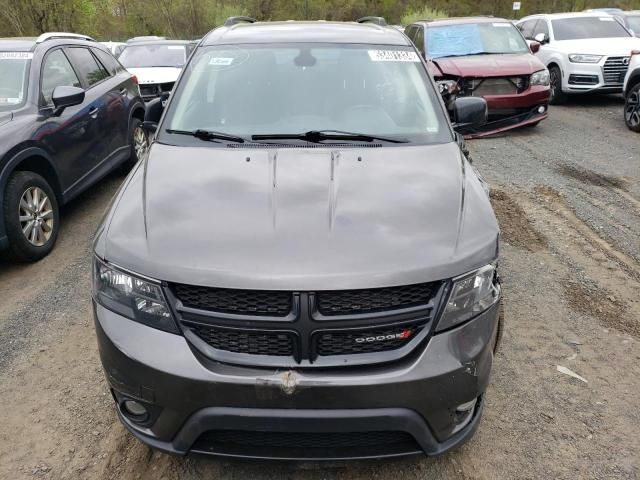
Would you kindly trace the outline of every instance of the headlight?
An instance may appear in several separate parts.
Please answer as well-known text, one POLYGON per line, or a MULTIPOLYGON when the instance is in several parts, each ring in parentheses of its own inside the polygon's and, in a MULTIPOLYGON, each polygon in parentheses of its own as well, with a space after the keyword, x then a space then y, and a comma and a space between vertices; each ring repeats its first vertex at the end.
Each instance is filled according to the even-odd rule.
POLYGON ((180 333, 166 303, 160 284, 148 279, 143 279, 108 265, 94 257, 93 280, 93 292, 95 300, 106 308, 130 319, 158 329, 174 333, 180 333))
POLYGON ((601 55, 579 54, 569 54, 568 56, 570 61, 574 63, 597 63, 601 60, 602 56, 601 55))
POLYGON ((537 85, 548 86, 550 82, 549 70, 545 69, 536 72, 531 75, 530 80, 530 85, 537 85))
POLYGON ((437 331, 445 330, 470 319, 486 310, 497 302, 500 297, 500 287, 496 277, 496 270, 495 265, 488 265, 471 273, 455 279, 444 311, 437 327, 437 331))

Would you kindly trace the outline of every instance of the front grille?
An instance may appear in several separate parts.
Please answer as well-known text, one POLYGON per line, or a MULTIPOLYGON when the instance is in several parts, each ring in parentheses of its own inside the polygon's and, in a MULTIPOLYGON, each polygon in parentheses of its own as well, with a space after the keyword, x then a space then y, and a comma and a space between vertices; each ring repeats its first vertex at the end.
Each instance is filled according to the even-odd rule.
POLYGON ((294 336, 288 332, 270 331, 242 330, 221 328, 207 325, 190 325, 189 328, 201 339, 214 348, 225 351, 244 354, 277 356, 290 357, 294 355, 294 336))
POLYGON ((250 290, 217 288, 177 284, 172 287, 176 296, 182 303, 186 307, 204 310, 242 315, 271 316, 285 316, 292 311, 292 293, 284 291, 250 290))
POLYGON ((429 283, 423 283, 414 285, 368 289, 321 291, 316 294, 317 305, 319 312, 325 316, 363 314, 411 307, 428 304, 433 293, 435 284, 429 283))
POLYGON ((155 97, 159 96, 158 85, 154 84, 149 84, 145 85, 141 84, 140 86, 139 84, 140 92, 141 96, 146 98, 151 97, 155 97))
POLYGON ((412 340, 420 327, 412 326, 389 326, 375 329, 349 330, 319 333, 314 336, 315 346, 315 350, 319 356, 347 355, 369 353, 375 353, 394 350, 405 345, 412 340))
POLYGON ((598 82, 598 75, 585 75, 571 74, 568 79, 569 84, 580 85, 596 85, 598 82))
POLYGON ((523 92, 528 86, 528 77, 505 77, 503 78, 489 78, 467 79, 464 85, 464 89, 474 96, 482 96, 515 94, 523 92))
POLYGON ((201 435, 194 446, 194 450, 214 450, 218 447, 238 446, 243 448, 254 447, 304 450, 327 449, 389 447, 401 445, 407 445, 408 450, 417 449, 415 440, 408 432, 394 431, 348 432, 275 432, 232 430, 212 430, 201 435))
POLYGON ((621 85, 623 82, 628 69, 629 57, 609 57, 605 62, 603 69, 604 83, 606 84, 621 85))

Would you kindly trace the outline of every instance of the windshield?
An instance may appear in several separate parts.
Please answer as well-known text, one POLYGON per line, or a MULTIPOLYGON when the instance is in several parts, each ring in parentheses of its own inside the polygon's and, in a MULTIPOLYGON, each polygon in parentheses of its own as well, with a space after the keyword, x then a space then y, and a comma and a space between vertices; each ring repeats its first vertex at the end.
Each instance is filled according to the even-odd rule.
MULTIPOLYGON (((335 130, 388 137, 398 136, 410 142, 430 143, 451 141, 451 133, 436 93, 418 56, 412 48, 368 45, 317 44, 297 45, 286 44, 281 46, 267 45, 220 46, 200 48, 187 67, 167 113, 164 125, 168 130, 193 131, 203 129, 251 139, 252 135, 286 135, 313 131, 335 130)), ((160 139, 169 143, 194 140, 169 134, 160 139)))
POLYGON ((0 111, 12 110, 24 103, 26 99, 27 80, 30 62, 33 53, 21 52, 0 52, 0 111))
POLYGON ((635 34, 640 34, 640 15, 636 16, 627 16, 626 19, 627 24, 628 28, 632 30, 635 34))
POLYGON ((576 17, 553 20, 551 21, 555 40, 570 40, 596 38, 606 38, 627 37, 631 36, 622 25, 612 17, 576 17))
POLYGON ((490 23, 466 24, 431 26, 427 29, 427 39, 426 44, 428 57, 435 58, 481 54, 516 54, 529 53, 528 47, 522 36, 513 24, 506 22, 494 22, 490 23))
POLYGON ((160 67, 181 67, 185 64, 187 56, 186 45, 148 44, 150 45, 143 45, 127 46, 119 56, 119 60, 125 68, 160 67))

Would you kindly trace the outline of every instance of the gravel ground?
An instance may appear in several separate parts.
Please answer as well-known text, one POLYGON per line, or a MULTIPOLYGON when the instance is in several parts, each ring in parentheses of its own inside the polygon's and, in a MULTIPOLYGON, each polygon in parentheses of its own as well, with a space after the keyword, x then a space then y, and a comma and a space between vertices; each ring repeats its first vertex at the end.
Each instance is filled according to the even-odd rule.
POLYGON ((112 176, 64 211, 59 245, 49 257, 34 265, 0 264, 0 403, 3 407, 0 434, 0 478, 105 479, 329 479, 360 480, 378 478, 434 479, 555 478, 640 478, 640 296, 640 136, 626 130, 621 118, 622 101, 615 97, 595 97, 552 108, 550 118, 537 127, 470 143, 475 166, 493 186, 492 199, 503 230, 502 261, 507 327, 488 392, 485 416, 476 436, 462 448, 438 458, 323 466, 235 463, 198 459, 181 459, 154 452, 135 441, 117 421, 99 363, 91 318, 89 279, 90 244, 93 231, 122 177, 112 176), (588 384, 557 371, 559 365, 584 377, 588 384))

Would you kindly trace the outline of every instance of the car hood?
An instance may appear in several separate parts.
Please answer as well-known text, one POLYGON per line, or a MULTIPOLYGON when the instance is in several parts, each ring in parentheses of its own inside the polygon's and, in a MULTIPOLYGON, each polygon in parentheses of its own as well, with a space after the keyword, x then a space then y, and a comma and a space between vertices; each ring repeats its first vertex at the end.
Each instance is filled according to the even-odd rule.
POLYGON ((11 112, 0 112, 0 126, 1 126, 7 123, 12 120, 13 116, 13 113, 11 112))
POLYGON ((552 43, 553 48, 561 51, 567 54, 575 53, 586 54, 592 54, 610 56, 629 56, 632 49, 640 49, 640 39, 635 37, 625 37, 623 38, 609 38, 591 39, 573 40, 557 41, 552 43))
POLYGON ((137 77, 139 84, 153 84, 175 82, 181 72, 181 68, 173 67, 151 67, 147 68, 126 68, 129 72, 137 77))
POLYGON ((154 143, 147 159, 128 178, 98 234, 95 246, 97 256, 133 271, 165 281, 234 288, 309 290, 375 287, 416 283, 454 277, 495 260, 497 256, 498 225, 481 181, 461 155, 456 143, 428 146, 331 150, 323 148, 247 149, 167 146, 154 143))
POLYGON ((436 76, 475 77, 486 77, 509 76, 529 75, 537 71, 544 69, 544 65, 533 54, 518 54, 473 55, 461 57, 448 57, 433 59, 434 64, 440 73, 435 73, 436 76))

